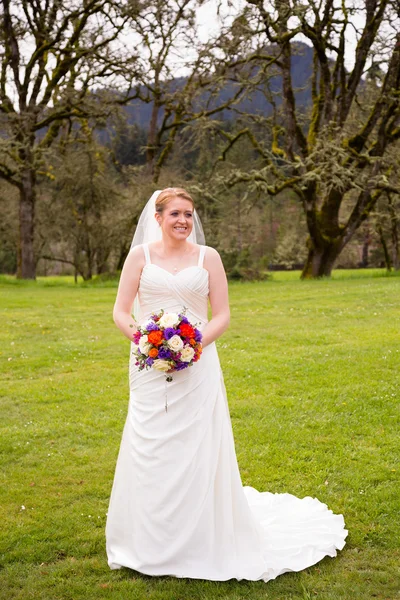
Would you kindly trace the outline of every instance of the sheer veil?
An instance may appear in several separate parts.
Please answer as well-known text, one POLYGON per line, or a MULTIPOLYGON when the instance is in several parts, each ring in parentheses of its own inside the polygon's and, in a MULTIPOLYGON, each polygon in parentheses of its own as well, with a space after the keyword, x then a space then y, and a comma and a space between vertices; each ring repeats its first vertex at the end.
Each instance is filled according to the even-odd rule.
MULTIPOLYGON (((161 229, 155 218, 156 208, 156 199, 162 190, 157 190, 152 195, 144 207, 140 216, 138 222, 132 241, 130 250, 137 246, 142 244, 160 240, 162 238, 161 229)), ((196 244, 205 245, 205 238, 200 218, 194 209, 193 218, 193 226, 192 231, 187 240, 196 244)), ((140 319, 140 306, 138 294, 137 294, 134 301, 133 310, 135 320, 140 319)))
MULTIPOLYGON (((156 199, 162 190, 157 190, 152 195, 145 206, 139 218, 137 226, 132 240, 131 249, 136 246, 141 244, 153 242, 162 239, 161 230, 155 218, 156 206, 156 199)), ((194 209, 193 218, 193 229, 187 240, 195 244, 205 245, 205 238, 200 218, 194 209)))

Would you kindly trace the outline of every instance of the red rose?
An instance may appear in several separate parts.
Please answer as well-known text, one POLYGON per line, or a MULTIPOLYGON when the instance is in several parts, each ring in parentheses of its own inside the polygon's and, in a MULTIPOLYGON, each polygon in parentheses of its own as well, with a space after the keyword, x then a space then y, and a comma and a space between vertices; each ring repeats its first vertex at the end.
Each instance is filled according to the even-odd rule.
POLYGON ((192 326, 188 324, 184 323, 182 323, 179 327, 179 329, 181 333, 184 337, 194 338, 195 334, 195 332, 192 326))

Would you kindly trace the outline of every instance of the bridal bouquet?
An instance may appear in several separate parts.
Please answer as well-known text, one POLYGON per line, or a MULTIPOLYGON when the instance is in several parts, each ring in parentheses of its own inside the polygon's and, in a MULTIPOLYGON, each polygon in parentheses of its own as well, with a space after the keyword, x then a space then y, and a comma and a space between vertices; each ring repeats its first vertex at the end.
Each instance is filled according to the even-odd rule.
POLYGON ((182 370, 192 365, 200 358, 202 351, 202 335, 195 325, 191 324, 185 315, 185 309, 179 314, 162 312, 152 315, 147 322, 140 326, 133 336, 133 341, 136 347, 133 352, 136 357, 136 365, 140 370, 152 368, 166 373, 166 381, 172 381, 171 373, 182 370))

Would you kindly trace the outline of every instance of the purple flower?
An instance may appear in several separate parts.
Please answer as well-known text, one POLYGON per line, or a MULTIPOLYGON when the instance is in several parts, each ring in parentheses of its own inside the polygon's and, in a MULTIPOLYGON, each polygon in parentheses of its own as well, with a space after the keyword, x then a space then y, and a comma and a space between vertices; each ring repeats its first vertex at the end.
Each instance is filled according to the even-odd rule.
POLYGON ((153 358, 149 357, 146 360, 146 364, 151 367, 154 361, 153 358))
POLYGON ((181 314, 179 315, 178 315, 181 321, 181 323, 189 324, 189 321, 187 317, 181 314))
POLYGON ((173 328, 166 328, 164 331, 164 336, 166 340, 172 339, 171 338, 175 335, 179 335, 180 331, 173 328))
POLYGON ((158 357, 160 359, 170 359, 171 357, 171 352, 169 349, 162 346, 160 348, 159 346, 158 357))
POLYGON ((155 331, 159 330, 159 326, 155 323, 150 322, 150 323, 147 324, 146 329, 146 330, 150 332, 151 331, 155 331))
POLYGON ((188 365, 188 363, 180 362, 179 362, 175 365, 174 370, 179 371, 185 369, 188 365))
POLYGON ((194 338, 196 342, 201 342, 202 338, 203 337, 201 332, 196 328, 195 329, 195 336, 194 338))

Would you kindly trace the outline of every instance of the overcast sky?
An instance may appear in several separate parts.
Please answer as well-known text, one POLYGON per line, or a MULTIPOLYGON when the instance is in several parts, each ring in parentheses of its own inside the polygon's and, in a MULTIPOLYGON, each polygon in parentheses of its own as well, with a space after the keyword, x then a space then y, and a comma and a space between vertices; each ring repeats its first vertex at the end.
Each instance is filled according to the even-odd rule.
MULTIPOLYGON (((203 40, 206 40, 209 36, 218 32, 219 22, 217 11, 218 0, 208 0, 197 12, 197 19, 200 30, 200 34, 203 40)), ((347 68, 351 68, 354 63, 354 54, 357 42, 355 28, 360 30, 364 26, 365 20, 364 15, 359 13, 353 21, 354 27, 348 26, 346 38, 346 64, 347 68)), ((245 0, 223 0, 222 5, 224 15, 235 14, 246 4, 245 0)), ((365 4, 364 0, 353 0, 355 6, 359 5, 360 9, 364 8, 365 4)), ((312 44, 303 36, 298 36, 296 39, 303 41, 308 45, 312 44)), ((341 0, 337 0, 338 5, 341 6, 341 0)))

